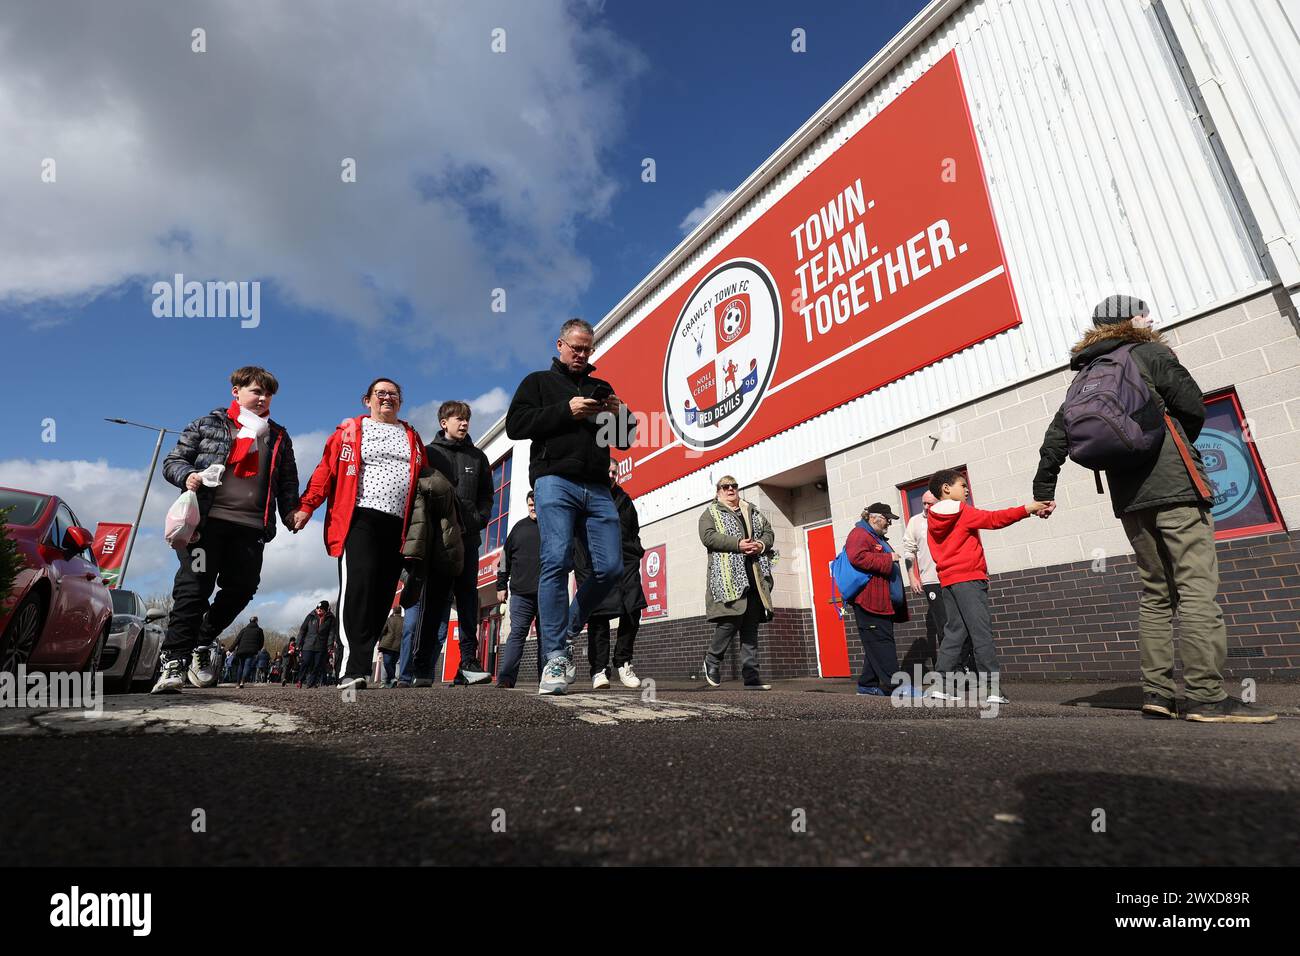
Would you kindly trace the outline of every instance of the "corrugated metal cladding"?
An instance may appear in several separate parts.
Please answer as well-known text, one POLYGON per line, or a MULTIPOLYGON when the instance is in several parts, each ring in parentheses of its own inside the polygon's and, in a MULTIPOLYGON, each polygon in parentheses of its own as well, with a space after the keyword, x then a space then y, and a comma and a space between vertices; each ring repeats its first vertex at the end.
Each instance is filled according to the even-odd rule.
POLYGON ((1300 0, 1166 0, 1166 7, 1192 71, 1231 158, 1283 282, 1288 286, 1300 285, 1300 185, 1295 176, 1300 167, 1300 0))
POLYGON ((1164 323, 1196 314, 1267 285, 1153 12, 1135 0, 974 0, 963 5, 842 117, 611 330, 601 345, 612 343, 876 114, 940 58, 956 47, 997 219, 1025 324, 869 394, 638 499, 643 524, 674 513, 712 496, 710 475, 731 472, 747 483, 776 475, 1064 364, 1093 304, 1114 290, 1140 294, 1164 323))

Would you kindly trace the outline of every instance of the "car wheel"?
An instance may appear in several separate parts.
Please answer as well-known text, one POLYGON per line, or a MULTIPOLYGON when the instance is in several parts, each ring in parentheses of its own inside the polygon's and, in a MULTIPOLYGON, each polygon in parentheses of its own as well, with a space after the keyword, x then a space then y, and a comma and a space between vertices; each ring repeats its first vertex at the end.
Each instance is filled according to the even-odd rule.
MULTIPOLYGON (((149 677, 145 680, 138 680, 133 683, 133 690, 138 693, 149 691, 156 684, 161 672, 161 646, 154 651, 154 665, 149 677)), ((144 639, 143 633, 140 640, 144 639)))
POLYGON ((137 636, 125 669, 121 677, 113 681, 112 690, 117 693, 130 693, 133 686, 132 676, 138 664, 141 649, 145 639, 143 632, 137 636))
POLYGON ((106 624, 93 648, 85 666, 81 669, 93 679, 99 668, 100 662, 109 637, 109 625, 106 624))
POLYGON ((9 623, 0 639, 0 672, 17 673, 18 665, 25 665, 30 659, 42 632, 45 616, 44 603, 38 594, 28 594, 14 611, 9 623))

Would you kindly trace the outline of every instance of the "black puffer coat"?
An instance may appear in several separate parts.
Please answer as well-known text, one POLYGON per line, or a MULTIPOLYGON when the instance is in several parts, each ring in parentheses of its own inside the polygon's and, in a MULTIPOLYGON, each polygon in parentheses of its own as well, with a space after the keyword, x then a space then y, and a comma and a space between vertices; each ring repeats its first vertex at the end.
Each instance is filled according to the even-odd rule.
MULTIPOLYGON (((168 482, 184 490, 188 476, 213 464, 226 464, 238 429, 237 423, 230 419, 225 408, 218 408, 190 423, 181 433, 174 448, 163 462, 163 474, 168 482)), ((290 517, 300 506, 297 468, 291 439, 283 427, 271 419, 266 444, 271 460, 267 473, 264 500, 265 541, 269 542, 277 532, 274 512, 278 509, 282 521, 289 527, 290 517)), ((200 530, 215 497, 216 489, 201 485, 196 491, 201 517, 200 530)))
MULTIPOLYGON (((616 484, 610 490, 619 514, 622 548, 623 572, 619 585, 608 593, 602 603, 592 612, 591 617, 615 617, 633 613, 648 606, 641 584, 640 563, 645 551, 639 539, 639 521, 634 503, 622 488, 616 484)), ((591 575, 591 561, 585 542, 581 537, 574 539, 575 574, 579 588, 591 575)))

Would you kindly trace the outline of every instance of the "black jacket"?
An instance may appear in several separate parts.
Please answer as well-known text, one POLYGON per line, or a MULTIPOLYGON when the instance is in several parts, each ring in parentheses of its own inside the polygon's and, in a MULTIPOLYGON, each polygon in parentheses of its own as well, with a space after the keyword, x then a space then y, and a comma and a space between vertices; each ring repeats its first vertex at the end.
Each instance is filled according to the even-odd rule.
POLYGON ((265 638, 263 630, 259 626, 250 623, 239 632, 234 650, 237 656, 253 656, 263 649, 265 638))
MULTIPOLYGON (((230 419, 225 408, 218 408, 190 423, 181 433, 174 448, 163 462, 163 475, 169 483, 183 489, 190 474, 204 470, 212 464, 226 464, 238 429, 237 423, 230 419)), ((266 476, 267 486, 264 490, 265 542, 272 540, 276 532, 275 512, 276 508, 287 528, 291 516, 300 506, 297 468, 291 439, 283 427, 272 420, 268 422, 267 448, 272 460, 266 476)), ((196 491, 201 518, 199 530, 215 497, 216 489, 201 485, 196 491)))
MULTIPOLYGON (((591 617, 614 617, 633 613, 648 606, 641 584, 640 563, 645 550, 639 540, 639 521, 634 503, 622 488, 616 484, 611 487, 611 494, 619 513, 623 570, 619 586, 610 591, 602 602, 592 613, 591 617)), ((576 579, 579 587, 591 576, 591 563, 585 540, 577 536, 574 550, 576 579)))
POLYGON ((491 468, 485 453, 476 447, 468 436, 463 441, 457 442, 450 439, 441 430, 426 448, 427 463, 446 478, 454 488, 460 507, 460 516, 462 524, 462 537, 467 553, 481 543, 481 532, 487 525, 491 517, 494 491, 491 468))
POLYGON ((547 370, 530 373, 522 380, 513 397, 506 418, 507 437, 531 440, 529 475, 531 485, 544 475, 558 475, 573 481, 607 483, 611 447, 630 449, 635 437, 635 418, 626 405, 621 411, 617 427, 608 429, 612 434, 604 435, 600 424, 609 417, 602 414, 578 421, 572 417, 568 402, 575 397, 590 397, 597 386, 607 382, 591 376, 596 367, 589 364, 581 375, 573 375, 557 356, 547 370), (603 447, 600 438, 607 439, 603 447))
POLYGON ((336 618, 332 613, 327 612, 323 620, 318 619, 317 612, 314 607, 306 617, 299 631, 299 645, 302 652, 314 651, 323 653, 328 651, 331 639, 335 636, 336 618))
MULTIPOLYGON (((1073 348, 1070 368, 1078 371, 1094 359, 1127 344, 1136 344, 1131 354, 1148 387, 1158 396, 1179 430, 1204 482, 1205 472, 1199 451, 1194 444, 1205 422, 1205 408, 1200 387, 1157 332, 1135 328, 1130 323, 1117 323, 1090 330, 1073 348)), ((1175 443, 1167 434, 1158 454, 1129 468, 1107 470, 1106 477, 1115 517, 1138 510, 1173 505, 1207 503, 1200 497, 1175 443)), ((1062 410, 1058 410, 1045 435, 1040 451, 1040 465, 1032 483, 1034 500, 1053 500, 1059 471, 1068 454, 1062 410)))
POLYGON ((496 590, 506 590, 508 586, 515 593, 533 595, 537 594, 540 562, 540 531, 537 521, 526 516, 512 527, 506 539, 496 581, 496 590))

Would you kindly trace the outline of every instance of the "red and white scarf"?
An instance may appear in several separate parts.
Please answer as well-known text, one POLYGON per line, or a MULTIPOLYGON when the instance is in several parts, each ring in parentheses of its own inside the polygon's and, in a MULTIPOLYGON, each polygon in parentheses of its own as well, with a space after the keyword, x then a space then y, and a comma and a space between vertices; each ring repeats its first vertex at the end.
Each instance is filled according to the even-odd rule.
POLYGON ((237 401, 232 401, 227 413, 229 418, 237 422, 240 426, 227 463, 235 476, 246 479, 257 477, 259 470, 258 439, 267 433, 269 427, 267 419, 239 405, 237 401))

